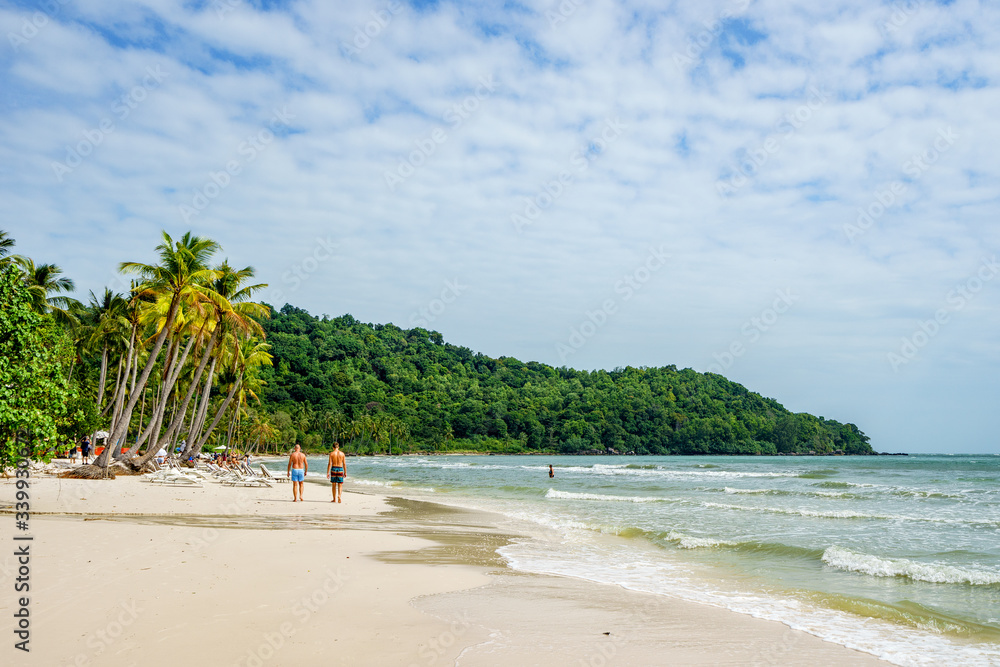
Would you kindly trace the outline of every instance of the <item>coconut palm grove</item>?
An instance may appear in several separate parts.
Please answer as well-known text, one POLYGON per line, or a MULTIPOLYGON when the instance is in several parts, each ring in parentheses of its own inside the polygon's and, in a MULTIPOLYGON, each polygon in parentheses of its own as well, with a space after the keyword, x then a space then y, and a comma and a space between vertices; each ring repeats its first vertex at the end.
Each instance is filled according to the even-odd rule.
POLYGON ((128 293, 90 293, 86 302, 74 298, 74 282, 57 266, 15 254, 15 239, 0 230, 0 458, 6 467, 26 444, 37 458, 52 458, 86 435, 102 448, 92 467, 100 472, 113 463, 141 470, 162 447, 186 459, 219 447, 254 453, 281 452, 298 443, 307 451, 325 451, 336 439, 352 454, 399 454, 420 452, 702 454, 873 454, 868 437, 855 425, 786 410, 783 406, 717 374, 673 367, 584 371, 503 357, 492 358, 446 342, 438 331, 359 322, 349 315, 319 318, 286 303, 280 310, 253 298, 266 284, 255 282, 255 269, 230 263, 218 242, 189 232, 176 240, 163 231, 153 264, 124 260, 117 268, 131 285, 128 293))

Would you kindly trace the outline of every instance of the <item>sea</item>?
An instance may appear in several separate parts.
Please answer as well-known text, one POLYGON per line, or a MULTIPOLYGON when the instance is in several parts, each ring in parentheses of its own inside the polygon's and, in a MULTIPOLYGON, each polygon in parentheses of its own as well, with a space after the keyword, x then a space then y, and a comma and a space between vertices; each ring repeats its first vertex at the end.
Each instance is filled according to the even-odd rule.
MULTIPOLYGON (((415 456, 351 457, 347 489, 379 488, 406 497, 496 513, 502 517, 502 528, 519 537, 498 551, 512 569, 581 578, 645 592, 686 599, 781 623, 899 665, 1000 665, 1000 455, 913 455, 854 457, 415 456)), ((314 470, 325 468, 325 458, 310 460, 314 470)))

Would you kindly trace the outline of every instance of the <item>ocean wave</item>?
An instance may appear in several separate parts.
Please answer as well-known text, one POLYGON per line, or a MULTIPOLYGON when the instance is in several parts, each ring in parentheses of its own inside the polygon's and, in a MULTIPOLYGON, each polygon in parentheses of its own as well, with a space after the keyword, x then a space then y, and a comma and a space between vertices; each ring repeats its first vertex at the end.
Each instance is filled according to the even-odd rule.
POLYGON ((778 489, 740 489, 728 487, 724 487, 723 491, 727 494, 765 495, 791 495, 792 492, 778 489))
POLYGON ((756 511, 777 514, 824 518, 847 519, 892 519, 905 518, 888 515, 873 514, 848 510, 818 511, 802 509, 791 509, 767 507, 757 507, 708 502, 701 505, 708 507, 746 511, 756 511))
POLYGON ((897 487, 888 492, 892 495, 911 498, 951 499, 966 499, 966 495, 962 494, 952 494, 941 491, 933 490, 922 490, 897 487))
POLYGON ((923 582, 979 585, 989 585, 1000 584, 1000 572, 974 570, 937 563, 923 563, 901 558, 895 559, 879 557, 832 545, 824 552, 822 559, 828 566, 842 570, 862 573, 879 577, 901 577, 923 582))
POLYGON ((875 488, 876 485, 868 483, 858 483, 842 481, 828 481, 824 482, 820 482, 813 485, 822 488, 836 488, 840 489, 855 488, 875 488))
POLYGON ((762 495, 785 496, 806 496, 819 497, 842 498, 857 498, 857 495, 846 492, 802 491, 795 491, 779 489, 744 489, 724 487, 724 493, 732 495, 762 495))
POLYGON ((568 492, 556 490, 550 488, 545 495, 546 498, 553 499, 587 500, 600 501, 628 502, 635 503, 664 502, 669 500, 664 498, 637 496, 622 496, 598 494, 568 492))
POLYGON ((938 523, 957 525, 982 526, 994 528, 1000 528, 1000 521, 985 519, 959 519, 936 517, 920 517, 862 512, 847 510, 819 511, 814 510, 751 506, 709 502, 699 503, 705 507, 711 507, 723 509, 820 518, 841 519, 868 519, 938 523))
POLYGON ((349 482, 356 485, 398 489, 405 486, 407 491, 416 491, 421 492, 436 493, 436 489, 431 487, 417 487, 407 486, 404 482, 392 480, 386 481, 356 478, 349 478, 349 482))
POLYGON ((775 478, 796 477, 799 473, 791 472, 765 472, 714 470, 678 470, 660 467, 654 468, 634 468, 618 466, 595 466, 590 469, 583 468, 578 470, 607 475, 614 475, 680 478, 775 478))
POLYGON ((374 480, 357 478, 353 478, 349 481, 356 485, 370 486, 387 487, 396 487, 401 485, 401 482, 393 481, 386 481, 374 480))
POLYGON ((675 531, 671 531, 665 534, 663 539, 676 543, 680 548, 687 549, 709 548, 723 546, 733 546, 737 544, 736 542, 691 536, 675 531))

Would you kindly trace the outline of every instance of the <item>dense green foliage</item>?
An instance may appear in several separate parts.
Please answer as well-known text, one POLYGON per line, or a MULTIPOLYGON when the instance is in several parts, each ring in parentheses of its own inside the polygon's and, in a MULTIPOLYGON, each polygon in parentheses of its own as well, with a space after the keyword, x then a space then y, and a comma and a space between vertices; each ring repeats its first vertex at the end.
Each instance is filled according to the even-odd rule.
POLYGON ((12 269, 0 270, 0 471, 17 460, 15 438, 19 434, 30 444, 34 453, 41 455, 47 448, 54 448, 61 428, 66 426, 68 407, 76 397, 69 391, 66 371, 72 358, 72 345, 62 328, 48 315, 38 315, 32 308, 29 290, 12 269))
POLYGON ((360 431, 345 425, 373 421, 389 424, 387 441, 394 451, 472 450, 506 452, 556 451, 569 454, 609 448, 639 454, 736 454, 825 453, 872 454, 867 437, 854 425, 790 412, 774 400, 763 397, 723 377, 675 367, 580 371, 503 357, 495 359, 444 342, 439 332, 360 323, 350 316, 320 319, 288 304, 264 323, 275 366, 263 370, 262 412, 268 412, 281 440, 315 448, 335 437, 357 440, 360 431), (410 437, 391 437, 402 432, 410 437))

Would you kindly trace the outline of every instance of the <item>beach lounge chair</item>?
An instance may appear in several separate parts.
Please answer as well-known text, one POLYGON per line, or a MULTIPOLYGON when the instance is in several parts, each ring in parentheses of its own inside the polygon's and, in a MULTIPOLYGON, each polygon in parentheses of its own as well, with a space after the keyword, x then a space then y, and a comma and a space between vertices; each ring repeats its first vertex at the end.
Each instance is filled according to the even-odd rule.
POLYGON ((204 480, 210 480, 214 479, 213 475, 208 472, 197 467, 193 468, 184 468, 180 471, 190 476, 196 477, 200 478, 204 480))
POLYGON ((259 466, 261 473, 262 477, 269 482, 274 482, 278 483, 291 481, 287 478, 280 478, 282 477, 272 475, 268 469, 261 463, 259 466))
POLYGON ((145 475, 146 481, 150 483, 181 486, 193 486, 202 487, 200 481, 177 470, 173 469, 166 469, 145 475))
POLYGON ((232 471, 228 469, 223 468, 216 464, 208 463, 208 467, 214 477, 219 480, 222 480, 232 476, 232 471))
POLYGON ((232 486, 236 486, 271 487, 271 484, 267 482, 264 478, 255 476, 246 476, 239 471, 234 469, 231 475, 220 480, 224 484, 232 486))

